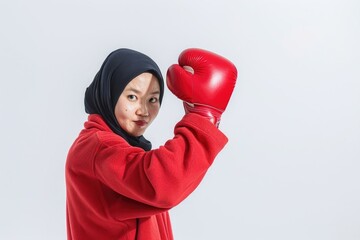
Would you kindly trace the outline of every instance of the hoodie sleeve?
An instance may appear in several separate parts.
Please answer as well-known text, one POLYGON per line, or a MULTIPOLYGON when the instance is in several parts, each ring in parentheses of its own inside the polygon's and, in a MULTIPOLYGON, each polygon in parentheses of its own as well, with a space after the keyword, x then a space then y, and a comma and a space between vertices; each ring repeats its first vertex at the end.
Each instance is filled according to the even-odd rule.
POLYGON ((120 142, 109 135, 97 135, 101 143, 98 148, 95 155, 93 166, 95 176, 108 188, 119 195, 116 201, 111 203, 112 212, 119 212, 119 217, 124 218, 149 216, 169 209, 177 205, 196 189, 217 155, 223 148, 227 142, 226 136, 211 123, 195 114, 187 114, 183 118, 174 128, 174 137, 159 148, 146 152, 139 148, 130 146, 124 141, 120 142))

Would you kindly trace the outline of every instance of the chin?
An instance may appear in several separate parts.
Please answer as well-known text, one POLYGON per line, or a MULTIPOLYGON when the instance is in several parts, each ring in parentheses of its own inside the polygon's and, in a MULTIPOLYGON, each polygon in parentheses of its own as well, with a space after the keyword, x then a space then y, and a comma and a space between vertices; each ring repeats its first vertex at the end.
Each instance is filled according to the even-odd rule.
POLYGON ((143 132, 133 132, 128 134, 134 137, 139 137, 143 135, 145 133, 143 132))

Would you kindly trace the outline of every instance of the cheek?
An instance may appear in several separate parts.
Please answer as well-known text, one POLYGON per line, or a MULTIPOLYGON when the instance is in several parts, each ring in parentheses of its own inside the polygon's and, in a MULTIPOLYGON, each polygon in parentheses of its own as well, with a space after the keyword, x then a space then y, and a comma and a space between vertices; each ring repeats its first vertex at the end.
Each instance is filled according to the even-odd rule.
POLYGON ((150 108, 151 114, 153 117, 154 119, 156 117, 160 109, 160 105, 156 105, 154 106, 153 106, 150 108))
POLYGON ((136 108, 135 105, 129 102, 126 102, 122 104, 118 107, 120 107, 119 111, 121 111, 126 114, 130 114, 134 112, 136 108))
POLYGON ((128 102, 126 102, 122 104, 121 106, 122 110, 121 108, 122 111, 130 112, 133 108, 132 104, 128 102))
POLYGON ((131 114, 133 107, 132 108, 131 104, 121 103, 117 105, 116 106, 115 111, 115 115, 118 121, 118 122, 123 124, 123 120, 124 122, 131 114))

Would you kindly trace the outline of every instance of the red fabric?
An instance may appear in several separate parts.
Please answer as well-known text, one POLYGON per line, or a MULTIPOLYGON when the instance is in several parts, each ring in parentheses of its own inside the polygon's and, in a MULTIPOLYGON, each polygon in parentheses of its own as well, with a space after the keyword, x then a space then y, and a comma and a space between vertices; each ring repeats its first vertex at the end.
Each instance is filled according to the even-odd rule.
POLYGON ((67 232, 68 240, 121 240, 125 239, 138 240, 169 240, 173 239, 168 210, 177 205, 195 190, 218 153, 225 145, 228 139, 212 123, 194 114, 188 114, 175 126, 173 138, 157 149, 146 152, 140 148, 131 146, 122 138, 112 132, 99 115, 91 114, 83 129, 69 150, 66 165, 67 206, 67 232))

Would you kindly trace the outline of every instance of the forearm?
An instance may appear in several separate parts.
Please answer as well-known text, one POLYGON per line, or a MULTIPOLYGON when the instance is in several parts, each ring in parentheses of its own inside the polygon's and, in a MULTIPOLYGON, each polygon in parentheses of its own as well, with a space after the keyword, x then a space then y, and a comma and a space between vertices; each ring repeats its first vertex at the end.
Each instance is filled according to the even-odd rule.
POLYGON ((127 156, 125 162, 119 161, 114 157, 105 161, 97 161, 96 169, 100 179, 118 193, 141 203, 161 208, 170 208, 176 205, 188 196, 198 185, 216 156, 226 144, 227 140, 226 136, 219 131, 214 125, 195 114, 188 114, 177 124, 174 130, 174 138, 168 141, 161 147, 148 152, 140 151, 128 152, 124 152, 123 156, 127 156), (113 169, 109 172, 108 168, 113 169))

